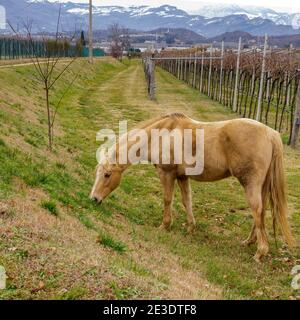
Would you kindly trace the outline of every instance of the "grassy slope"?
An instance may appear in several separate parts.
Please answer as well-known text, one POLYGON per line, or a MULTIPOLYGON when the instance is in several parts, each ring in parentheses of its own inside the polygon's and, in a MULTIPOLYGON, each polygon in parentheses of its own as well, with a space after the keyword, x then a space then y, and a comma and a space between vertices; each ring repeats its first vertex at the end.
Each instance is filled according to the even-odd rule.
MULTIPOLYGON (((45 117, 42 97, 33 76, 33 66, 27 66, 0 70, 0 139, 0 265, 5 265, 8 275, 8 289, 0 292, 0 298, 53 298, 62 299, 95 298, 284 298, 297 296, 290 287, 290 270, 296 264, 297 254, 290 256, 282 245, 277 251, 273 239, 270 235, 271 254, 260 267, 251 260, 256 247, 244 248, 240 243, 248 234, 252 223, 251 214, 245 203, 242 189, 234 179, 208 184, 193 183, 194 211, 197 222, 197 231, 193 236, 187 235, 183 226, 186 219, 177 189, 174 206, 174 223, 171 233, 156 230, 162 219, 162 194, 159 181, 153 167, 137 166, 128 170, 119 189, 100 207, 90 203, 88 196, 94 178, 95 154, 97 146, 95 139, 96 132, 102 128, 117 128, 119 119, 128 119, 130 127, 142 120, 168 112, 179 111, 198 119, 210 121, 232 118, 232 114, 223 107, 207 99, 161 70, 157 72, 158 92, 158 102, 150 102, 147 97, 142 69, 138 62, 128 63, 106 59, 97 62, 93 67, 82 61, 76 63, 70 72, 56 87, 53 101, 58 100, 60 93, 72 77, 71 73, 81 72, 73 89, 67 95, 59 112, 56 130, 56 149, 52 155, 47 151, 45 117)), ((300 153, 286 148, 286 160, 288 177, 290 205, 293 213, 293 227, 298 239, 300 227, 299 177, 300 153)))

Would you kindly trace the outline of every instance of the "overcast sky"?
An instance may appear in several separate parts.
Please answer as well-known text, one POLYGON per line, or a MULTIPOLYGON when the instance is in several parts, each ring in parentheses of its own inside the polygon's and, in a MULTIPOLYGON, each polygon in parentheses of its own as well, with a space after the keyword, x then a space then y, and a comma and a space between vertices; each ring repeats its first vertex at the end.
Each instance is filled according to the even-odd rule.
MULTIPOLYGON (((97 5, 117 5, 121 6, 140 5, 146 5, 157 6, 165 4, 174 5, 180 8, 190 12, 195 11, 200 7, 199 3, 211 4, 214 3, 221 3, 245 5, 262 6, 275 9, 281 11, 300 12, 300 1, 296 0, 253 0, 249 1, 241 0, 208 0, 204 1, 194 0, 93 0, 93 3, 97 5)), ((74 2, 88 3, 88 0, 69 0, 74 2)), ((67 2, 68 0, 58 0, 62 2, 67 2)), ((52 1, 58 1, 56 0, 49 0, 52 1)))

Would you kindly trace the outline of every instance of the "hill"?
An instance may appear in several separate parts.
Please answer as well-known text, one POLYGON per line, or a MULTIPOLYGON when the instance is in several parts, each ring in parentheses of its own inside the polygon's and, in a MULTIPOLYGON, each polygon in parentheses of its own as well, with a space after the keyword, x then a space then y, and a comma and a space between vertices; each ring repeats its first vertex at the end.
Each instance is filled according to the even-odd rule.
MULTIPOLYGON (((256 44, 260 44, 260 45, 264 43, 264 37, 260 37, 252 35, 248 33, 240 31, 236 31, 234 32, 227 32, 215 37, 207 39, 206 42, 210 43, 213 42, 220 42, 222 41, 234 43, 238 43, 240 36, 244 44, 251 43, 252 45, 256 44)), ((272 36, 268 36, 268 41, 269 45, 273 46, 277 46, 281 48, 288 48, 291 44, 295 48, 300 48, 300 34, 296 34, 294 35, 272 36)))
POLYGON ((257 38, 249 33, 241 31, 235 31, 233 32, 227 32, 215 37, 210 38, 209 37, 208 42, 222 42, 220 41, 229 42, 238 42, 240 37, 242 38, 242 40, 247 42, 248 41, 256 39, 257 38))
POLYGON ((182 28, 157 28, 159 29, 152 30, 148 32, 145 33, 147 34, 151 34, 156 36, 161 36, 162 40, 166 42, 171 44, 175 42, 175 40, 188 44, 195 44, 203 42, 206 38, 191 30, 182 28))
POLYGON ((291 43, 295 48, 300 48, 300 34, 296 34, 297 35, 274 36, 270 36, 270 37, 269 41, 271 45, 275 45, 282 48, 286 48, 290 46, 291 43))
MULTIPOLYGON (((256 247, 242 248, 240 242, 248 236, 252 221, 251 213, 246 204, 243 191, 236 180, 230 179, 211 184, 193 183, 194 210, 198 228, 193 235, 188 235, 185 228, 186 214, 181 204, 178 188, 174 200, 174 223, 170 232, 164 232, 158 229, 162 219, 162 208, 163 196, 158 176, 153 167, 143 165, 131 167, 126 173, 120 187, 100 207, 88 199, 93 182, 96 162, 95 155, 97 149, 96 134, 102 128, 117 129, 119 120, 128 120, 129 129, 144 120, 170 112, 183 112, 200 121, 212 121, 229 119, 236 116, 223 106, 206 98, 162 70, 157 68, 157 101, 153 102, 148 99, 141 61, 117 61, 110 58, 98 59, 93 66, 83 60, 78 60, 56 85, 50 103, 56 103, 75 74, 79 74, 75 83, 66 95, 58 112, 55 130, 55 149, 52 153, 47 150, 47 128, 42 89, 34 76, 34 67, 30 65, 0 68, 0 265, 4 266, 9 276, 7 290, 0 290, 0 299, 165 299, 241 299, 296 298, 297 294, 290 286, 290 271, 299 257, 290 255, 279 241, 279 251, 275 247, 275 241, 271 239, 271 253, 262 266, 251 260, 256 247)), ((289 189, 289 203, 294 212, 293 219, 294 232, 299 240, 299 153, 286 148, 286 160, 289 189)), ((268 217, 268 229, 271 230, 271 219, 268 217)), ((67 61, 63 61, 59 65, 62 69, 67 61)))

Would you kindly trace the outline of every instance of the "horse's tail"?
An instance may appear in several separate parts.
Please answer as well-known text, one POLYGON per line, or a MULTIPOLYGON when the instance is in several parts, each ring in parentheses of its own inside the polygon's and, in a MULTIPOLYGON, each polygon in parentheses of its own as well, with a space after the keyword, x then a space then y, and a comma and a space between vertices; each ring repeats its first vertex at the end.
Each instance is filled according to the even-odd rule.
POLYGON ((265 208, 268 201, 269 200, 271 208, 273 220, 274 233, 276 238, 276 225, 279 225, 284 239, 288 246, 291 248, 294 246, 294 241, 289 224, 287 218, 288 213, 287 196, 287 189, 285 179, 284 169, 283 162, 283 147, 281 139, 280 134, 276 132, 272 132, 271 136, 273 149, 273 153, 271 162, 266 178, 263 188, 263 202, 265 208))

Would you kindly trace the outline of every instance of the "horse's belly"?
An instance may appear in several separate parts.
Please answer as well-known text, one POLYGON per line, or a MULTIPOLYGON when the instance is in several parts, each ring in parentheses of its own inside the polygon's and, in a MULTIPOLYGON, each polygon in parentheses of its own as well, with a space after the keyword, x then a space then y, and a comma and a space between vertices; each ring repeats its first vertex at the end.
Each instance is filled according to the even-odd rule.
POLYGON ((216 139, 215 141, 210 141, 207 145, 206 151, 204 155, 204 167, 202 173, 190 178, 200 181, 215 181, 220 180, 226 178, 231 175, 229 169, 226 158, 221 147, 216 139))
POLYGON ((211 148, 206 147, 206 151, 204 154, 204 159, 203 168, 202 172, 197 173, 195 169, 195 174, 188 174, 186 168, 196 168, 200 164, 196 162, 190 166, 186 164, 180 165, 178 167, 178 171, 183 175, 187 175, 192 179, 198 181, 202 181, 207 182, 220 180, 232 176, 228 166, 227 161, 222 149, 216 141, 210 141, 209 146, 211 148))
POLYGON ((202 174, 198 175, 191 175, 190 178, 197 181, 205 182, 209 182, 221 180, 231 176, 231 174, 229 170, 215 171, 214 172, 210 171, 206 171, 204 170, 202 174))
POLYGON ((184 166, 178 166, 177 171, 177 175, 180 176, 189 176, 192 180, 207 182, 220 180, 228 177, 232 175, 231 174, 227 166, 223 165, 218 165, 215 163, 210 163, 210 164, 206 162, 204 165, 204 168, 202 172, 198 174, 187 174, 187 170, 189 167, 189 169, 193 167, 182 165, 184 166))

